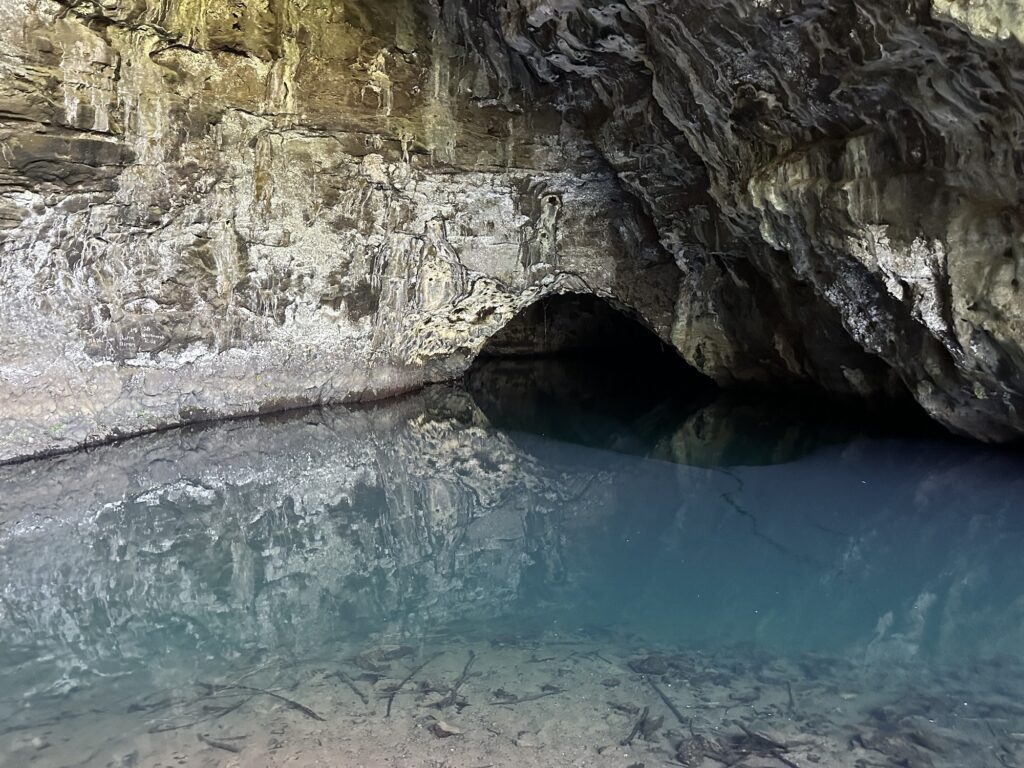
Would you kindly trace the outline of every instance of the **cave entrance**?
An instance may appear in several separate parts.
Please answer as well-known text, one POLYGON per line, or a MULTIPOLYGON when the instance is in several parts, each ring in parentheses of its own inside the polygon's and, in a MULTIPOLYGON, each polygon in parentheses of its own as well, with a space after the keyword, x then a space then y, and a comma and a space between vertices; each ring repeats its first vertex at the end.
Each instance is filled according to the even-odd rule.
POLYGON ((465 376, 466 385, 476 402, 495 426, 605 448, 650 454, 652 448, 681 418, 706 404, 713 397, 714 385, 684 361, 675 350, 644 325, 599 297, 586 294, 565 294, 545 298, 527 307, 490 338, 465 376))
POLYGON ((489 340, 465 375, 465 384, 476 403, 493 425, 512 434, 537 434, 567 442, 701 466, 759 465, 791 461, 823 445, 845 442, 860 436, 919 436, 936 427, 929 420, 906 423, 906 410, 876 412, 866 403, 839 401, 809 392, 790 394, 751 388, 722 391, 685 362, 674 349, 644 325, 600 298, 581 293, 548 297, 525 308, 489 340))

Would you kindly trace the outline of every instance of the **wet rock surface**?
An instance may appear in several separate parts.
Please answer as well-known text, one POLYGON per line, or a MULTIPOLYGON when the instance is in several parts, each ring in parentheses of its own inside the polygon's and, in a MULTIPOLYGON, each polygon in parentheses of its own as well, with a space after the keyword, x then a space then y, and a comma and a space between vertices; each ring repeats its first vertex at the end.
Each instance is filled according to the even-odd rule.
POLYGON ((953 430, 984 440, 1008 440, 1021 434, 1024 320, 1018 275, 1021 261, 1021 57, 1017 4, 920 3, 646 2, 475 0, 437 4, 412 0, 336 4, 112 3, 1 0, 0 52, 0 461, 184 422, 317 403, 372 399, 459 374, 483 345, 518 312, 551 293, 577 292, 605 296, 674 345, 689 363, 723 385, 752 383, 877 398, 908 390, 934 418, 953 430))
POLYGON ((513 2, 487 3, 510 45, 529 60, 538 78, 554 85, 572 83, 566 103, 604 118, 590 133, 627 188, 641 199, 684 274, 672 339, 689 361, 718 381, 812 379, 831 391, 883 391, 894 373, 933 416, 958 431, 989 440, 1020 433, 1021 362, 1020 219, 1021 49, 1001 14, 1016 19, 1019 8, 919 3, 513 2))

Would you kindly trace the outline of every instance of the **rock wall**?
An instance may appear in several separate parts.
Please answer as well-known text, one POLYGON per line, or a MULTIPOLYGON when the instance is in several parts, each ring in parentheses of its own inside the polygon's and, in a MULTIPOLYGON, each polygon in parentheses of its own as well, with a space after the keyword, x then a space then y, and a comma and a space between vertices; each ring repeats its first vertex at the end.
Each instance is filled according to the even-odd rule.
POLYGON ((889 396, 907 389, 942 424, 983 440, 1007 440, 1024 432, 1024 309, 1017 275, 1024 257, 1020 208, 1024 119, 1017 7, 942 3, 648 2, 492 0, 229 3, 225 0, 104 2, 0 0, 0 461, 199 419, 382 396, 460 374, 485 341, 523 308, 554 292, 604 295, 675 345, 687 361, 722 384, 812 385, 840 395, 889 396))
POLYGON ((96 441, 197 419, 383 396, 458 375, 487 338, 523 307, 551 292, 578 291, 613 296, 665 337, 669 333, 679 273, 644 215, 617 183, 611 168, 550 104, 523 99, 515 85, 482 72, 434 10, 402 2, 243 5, 212 3, 56 4, 0 0, 3 33, 0 81, 0 339, 0 460, 96 441))
POLYGON ((953 430, 986 440, 1012 439, 1023 431, 1024 309, 1018 275, 1024 263, 1022 204, 1023 59, 1018 34, 1022 14, 1017 3, 747 1, 647 2, 496 0, 481 3, 480 26, 500 29, 507 44, 522 55, 540 81, 563 85, 565 109, 589 116, 590 135, 616 169, 625 187, 640 197, 684 274, 672 340, 690 361, 719 381, 809 379, 834 392, 886 389, 886 365, 931 415, 953 430))

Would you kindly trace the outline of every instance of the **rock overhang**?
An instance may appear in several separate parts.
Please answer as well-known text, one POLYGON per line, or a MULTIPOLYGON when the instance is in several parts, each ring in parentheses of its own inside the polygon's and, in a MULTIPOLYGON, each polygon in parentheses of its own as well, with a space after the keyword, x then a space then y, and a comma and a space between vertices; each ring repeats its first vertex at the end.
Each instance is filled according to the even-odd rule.
POLYGON ((1019 47, 1012 35, 985 35, 947 9, 878 2, 859 5, 484 2, 315 4, 301 11, 288 5, 42 3, 32 7, 0 0, 5 20, 0 215, 2 460, 203 418, 378 396, 457 375, 495 330, 529 303, 558 292, 592 292, 629 306, 697 368, 721 383, 820 387, 835 394, 885 398, 907 389, 944 425, 983 440, 1018 436, 1024 340, 1018 270, 1020 166, 1014 135, 1020 122, 1019 47))

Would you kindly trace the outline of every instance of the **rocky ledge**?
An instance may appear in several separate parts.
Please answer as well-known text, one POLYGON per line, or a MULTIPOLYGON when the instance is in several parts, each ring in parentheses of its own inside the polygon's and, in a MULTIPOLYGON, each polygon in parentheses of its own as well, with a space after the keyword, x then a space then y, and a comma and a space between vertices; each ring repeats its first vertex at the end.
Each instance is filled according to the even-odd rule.
POLYGON ((462 0, 244 1, 0 1, 0 461, 57 450, 194 420, 387 395, 459 375, 487 341, 521 310, 554 293, 592 293, 642 321, 695 367, 723 385, 812 386, 838 395, 881 398, 908 392, 936 419, 956 432, 991 441, 1015 440, 1024 432, 1024 308, 1018 274, 1024 262, 1024 59, 1019 42, 1024 15, 1016 3, 906 2, 462 0))

